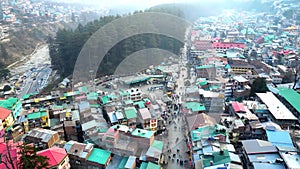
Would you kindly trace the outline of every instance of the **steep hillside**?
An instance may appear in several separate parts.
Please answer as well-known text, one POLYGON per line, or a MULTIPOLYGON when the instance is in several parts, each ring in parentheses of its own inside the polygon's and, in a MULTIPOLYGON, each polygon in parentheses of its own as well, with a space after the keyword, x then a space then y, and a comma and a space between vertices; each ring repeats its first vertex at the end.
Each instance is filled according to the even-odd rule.
POLYGON ((31 54, 33 52, 37 45, 41 44, 46 43, 46 41, 49 36, 54 37, 57 31, 64 28, 70 29, 72 26, 72 24, 68 24, 60 22, 60 23, 45 24, 41 25, 31 28, 24 28, 26 29, 21 28, 14 30, 10 31, 9 34, 8 40, 7 40, 0 42, 0 62, 5 63, 3 64, 8 65, 20 60, 27 55, 31 54))

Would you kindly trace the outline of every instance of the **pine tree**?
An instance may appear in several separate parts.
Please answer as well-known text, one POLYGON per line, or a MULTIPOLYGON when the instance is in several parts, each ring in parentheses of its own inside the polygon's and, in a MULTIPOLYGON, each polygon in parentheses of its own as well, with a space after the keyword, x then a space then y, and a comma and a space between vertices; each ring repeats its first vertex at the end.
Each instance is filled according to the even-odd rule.
POLYGON ((50 159, 46 158, 48 157, 42 156, 37 155, 37 149, 33 146, 27 144, 23 144, 18 146, 19 150, 20 148, 20 156, 21 154, 19 165, 18 163, 19 168, 24 169, 44 169, 48 167, 49 165, 48 160, 50 159))

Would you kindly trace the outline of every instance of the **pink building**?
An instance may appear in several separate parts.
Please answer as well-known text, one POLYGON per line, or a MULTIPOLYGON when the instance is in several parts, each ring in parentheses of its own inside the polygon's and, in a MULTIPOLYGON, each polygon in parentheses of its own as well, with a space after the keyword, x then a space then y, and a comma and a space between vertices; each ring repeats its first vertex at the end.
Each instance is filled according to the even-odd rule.
POLYGON ((245 48, 245 44, 244 43, 240 43, 226 42, 214 42, 212 45, 214 49, 222 51, 225 50, 232 48, 239 48, 243 49, 245 48))

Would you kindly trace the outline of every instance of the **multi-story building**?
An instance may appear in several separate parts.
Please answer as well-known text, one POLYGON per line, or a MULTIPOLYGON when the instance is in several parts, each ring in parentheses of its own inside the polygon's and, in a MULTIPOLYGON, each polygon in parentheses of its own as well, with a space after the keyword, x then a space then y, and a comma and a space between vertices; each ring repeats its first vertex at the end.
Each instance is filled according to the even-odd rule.
POLYGON ((287 127, 291 125, 289 124, 294 124, 298 122, 298 120, 296 116, 271 92, 266 92, 268 93, 256 93, 256 94, 260 100, 262 102, 267 106, 270 113, 269 114, 269 118, 273 121, 278 124, 283 128, 289 128, 287 127))
POLYGON ((225 97, 234 97, 238 98, 241 97, 245 97, 249 96, 251 91, 251 87, 249 85, 249 81, 245 78, 241 76, 236 76, 232 78, 228 80, 228 81, 225 85, 225 89, 224 93, 225 97))
POLYGON ((93 144, 89 143, 87 144, 81 143, 74 141, 70 141, 66 143, 64 147, 69 157, 71 166, 75 168, 87 168, 87 159, 91 153, 93 149, 93 144))
POLYGON ((213 65, 200 65, 202 66, 197 66, 196 69, 197 77, 201 78, 205 78, 210 80, 215 78, 216 76, 216 67, 213 65))
POLYGON ((135 107, 128 107, 124 109, 125 114, 127 121, 127 126, 131 127, 135 127, 137 122, 137 111, 135 107))
POLYGON ((58 132, 46 129, 37 128, 28 132, 23 139, 26 143, 34 143, 34 145, 38 148, 42 149, 49 148, 53 146, 54 146, 54 144, 59 142, 60 140, 60 138, 58 132))
POLYGON ((222 52, 227 50, 231 48, 239 48, 243 49, 245 48, 245 44, 243 43, 223 42, 214 42, 212 45, 214 49, 215 49, 219 52, 222 52))
POLYGON ((49 114, 47 110, 42 111, 32 112, 31 112, 26 115, 25 117, 27 117, 27 121, 23 122, 24 126, 26 132, 30 131, 32 129, 40 127, 44 128, 46 127, 50 127, 50 121, 49 114))
POLYGON ((56 147, 53 147, 40 151, 37 152, 37 155, 44 156, 48 158, 48 164, 47 168, 52 169, 70 169, 71 167, 69 162, 69 158, 67 152, 66 154, 66 150, 63 148, 56 147))
POLYGON ((0 137, 3 137, 5 133, 5 131, 6 131, 13 125, 14 121, 11 110, 9 110, 5 108, 0 107, 0 137))
POLYGON ((9 97, 11 98, 9 98, 5 100, 0 100, 0 107, 2 107, 8 109, 12 111, 13 118, 16 119, 20 114, 22 110, 22 105, 21 101, 17 98, 9 97))
POLYGON ((151 115, 150 110, 149 112, 148 108, 143 108, 138 110, 139 114, 138 112, 139 118, 139 123, 142 125, 143 129, 150 129, 150 125, 151 115))
POLYGON ((141 90, 137 88, 132 88, 129 90, 128 91, 130 94, 130 99, 134 102, 142 100, 142 94, 143 94, 141 90))

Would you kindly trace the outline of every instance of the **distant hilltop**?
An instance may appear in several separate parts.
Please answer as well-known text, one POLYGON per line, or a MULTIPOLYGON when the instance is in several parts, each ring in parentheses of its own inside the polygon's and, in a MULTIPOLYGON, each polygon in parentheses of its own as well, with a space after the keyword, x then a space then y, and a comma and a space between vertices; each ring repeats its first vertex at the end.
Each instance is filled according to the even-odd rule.
POLYGON ((68 25, 65 23, 61 22, 59 23, 51 24, 47 24, 37 25, 30 28, 19 28, 9 29, 5 27, 0 27, 1 32, 5 32, 4 36, 2 36, 0 44, 1 48, 0 49, 1 56, 0 54, 0 61, 6 65, 12 64, 12 63, 17 61, 30 54, 34 51, 38 44, 46 43, 47 37, 51 36, 55 36, 55 34, 59 28, 60 29, 64 28, 68 25))

